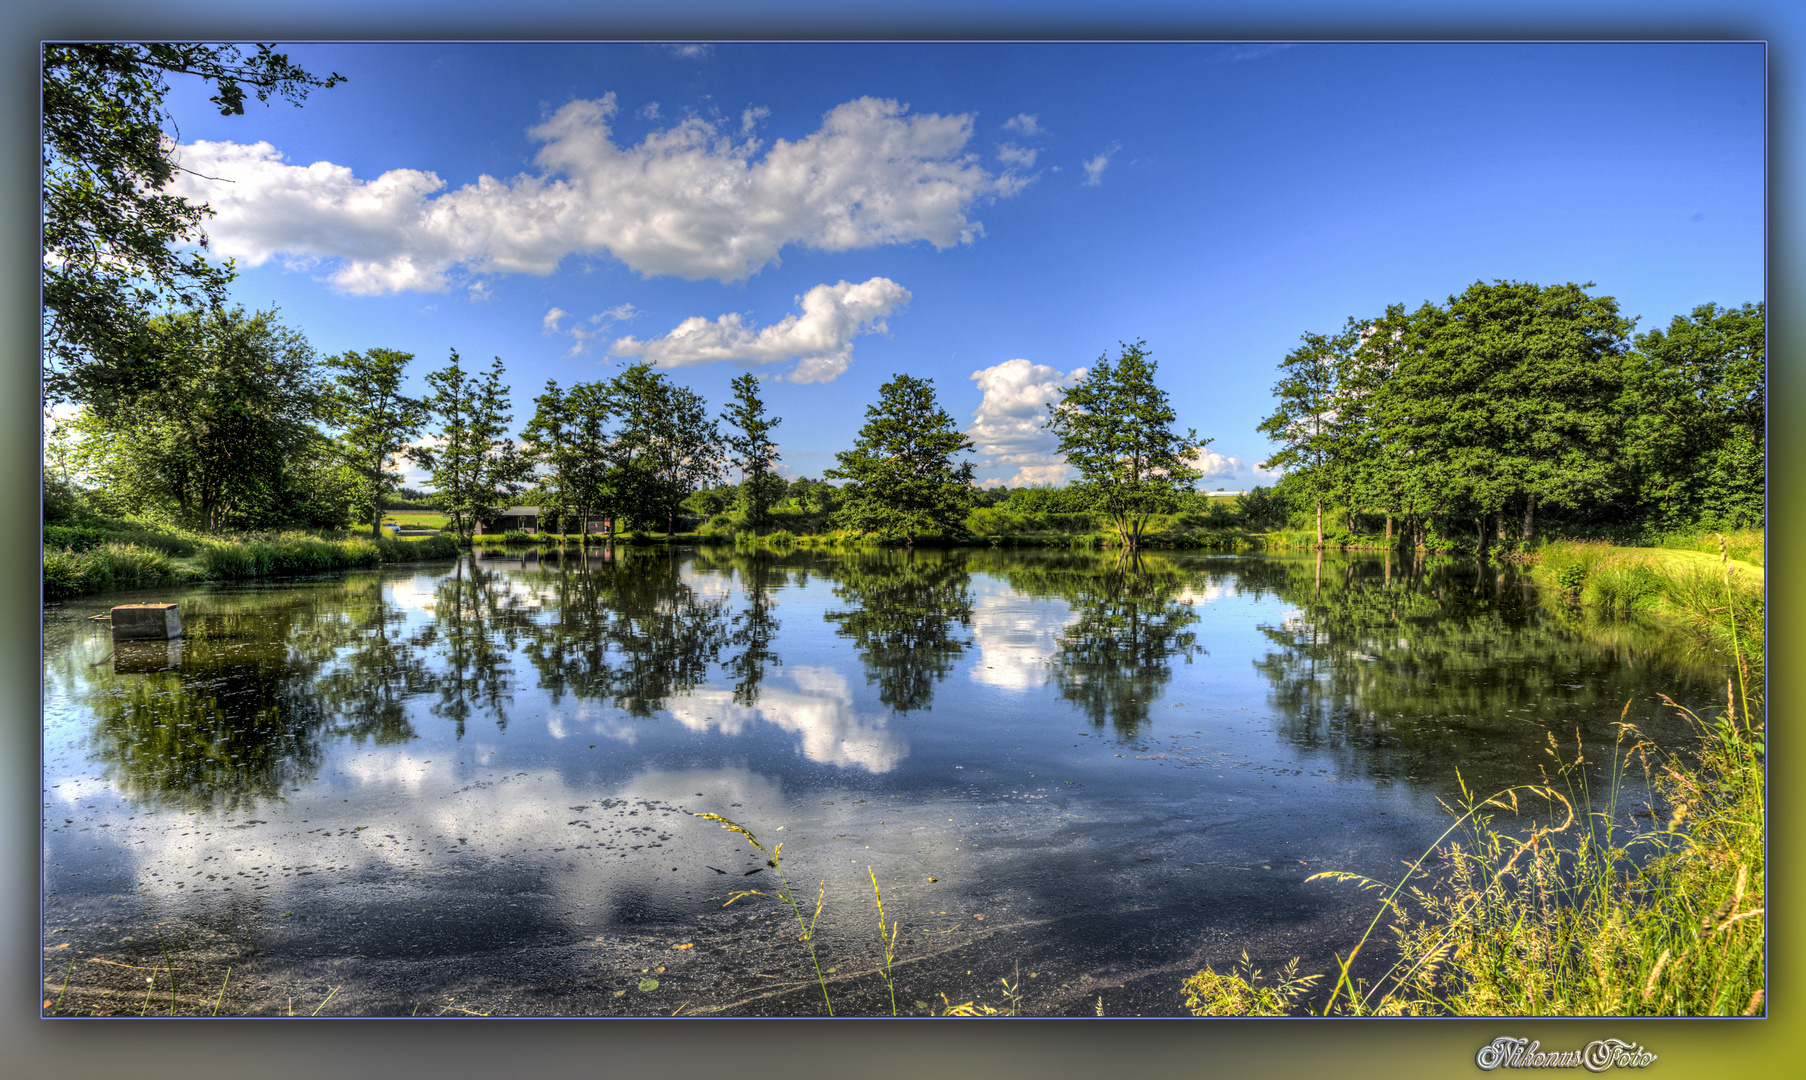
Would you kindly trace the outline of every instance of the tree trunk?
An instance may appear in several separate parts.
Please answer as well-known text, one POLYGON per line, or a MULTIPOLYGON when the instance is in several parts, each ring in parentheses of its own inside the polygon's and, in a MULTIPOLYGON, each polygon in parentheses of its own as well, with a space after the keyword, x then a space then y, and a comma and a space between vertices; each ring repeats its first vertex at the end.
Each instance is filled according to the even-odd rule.
POLYGON ((1533 536, 1533 518, 1535 502, 1535 495, 1528 495, 1526 500, 1523 518, 1523 538, 1527 545, 1533 536))
POLYGON ((1385 543, 1388 550, 1392 547, 1393 541, 1393 514, 1387 513, 1385 523, 1385 543))
POLYGON ((1487 548, 1487 538, 1484 526, 1484 514, 1473 519, 1475 524, 1477 540, 1477 554, 1482 557, 1486 556, 1487 548))
POLYGON ((1316 501, 1316 546, 1320 551, 1324 545, 1323 539, 1322 510, 1322 501, 1320 497, 1316 501))

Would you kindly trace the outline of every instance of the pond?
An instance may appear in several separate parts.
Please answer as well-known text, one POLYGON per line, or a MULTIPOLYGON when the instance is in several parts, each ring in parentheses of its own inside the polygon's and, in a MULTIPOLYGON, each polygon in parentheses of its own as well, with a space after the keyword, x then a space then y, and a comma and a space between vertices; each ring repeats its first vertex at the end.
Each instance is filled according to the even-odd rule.
POLYGON ((1722 695, 1725 662, 1636 627, 1596 627, 1540 605, 1527 576, 1490 562, 1369 557, 1143 556, 985 550, 840 552, 617 548, 476 553, 459 562, 295 582, 98 598, 45 609, 43 858, 46 999, 61 1013, 327 1015, 817 1015, 828 1008, 774 868, 740 836, 694 814, 728 816, 775 849, 807 917, 821 904, 813 940, 838 1015, 890 1013, 872 878, 900 931, 893 968, 899 1012, 918 1015, 966 1001, 1042 1015, 1181 1015, 1180 981, 1248 954, 1268 971, 1299 955, 1305 970, 1328 970, 1372 918, 1375 894, 1308 876, 1337 869, 1392 880, 1450 824, 1444 803, 1524 782, 1584 749, 1592 790, 1606 791, 1620 716, 1670 747, 1692 736, 1659 695, 1702 709, 1722 695), (178 599, 187 636, 173 643, 114 643, 98 615, 117 602, 178 599))

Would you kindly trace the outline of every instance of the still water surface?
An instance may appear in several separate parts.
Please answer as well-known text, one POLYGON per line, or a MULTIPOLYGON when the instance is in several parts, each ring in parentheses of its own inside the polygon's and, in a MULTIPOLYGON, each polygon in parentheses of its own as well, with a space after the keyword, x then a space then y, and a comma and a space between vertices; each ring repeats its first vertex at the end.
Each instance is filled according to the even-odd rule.
POLYGON ((771 898, 732 893, 781 885, 756 850, 695 812, 731 816, 775 847, 807 907, 824 898, 816 940, 838 1013, 887 1013, 870 873, 900 923, 896 993, 904 1014, 971 999, 1007 1008, 999 978, 1020 979, 1022 1012, 1176 1015, 1185 974, 1248 952, 1270 970, 1295 954, 1324 971, 1372 916, 1371 896, 1307 876, 1334 869, 1390 878, 1442 831, 1460 778, 1482 792, 1533 780, 1578 738, 1602 770, 1621 714, 1672 746, 1689 737, 1656 695, 1703 707, 1723 682, 1718 658, 1683 654, 1648 632, 1591 629, 1538 606, 1532 586, 1508 567, 1469 562, 1157 555, 1129 565, 1098 555, 973 551, 845 554, 622 549, 584 554, 532 550, 315 581, 181 591, 184 641, 114 647, 97 613, 134 595, 58 605, 45 611, 43 890, 47 986, 70 980, 63 1012, 169 1012, 209 1012, 230 965, 222 1014, 514 1015, 818 1014, 826 1009, 793 921, 771 898))

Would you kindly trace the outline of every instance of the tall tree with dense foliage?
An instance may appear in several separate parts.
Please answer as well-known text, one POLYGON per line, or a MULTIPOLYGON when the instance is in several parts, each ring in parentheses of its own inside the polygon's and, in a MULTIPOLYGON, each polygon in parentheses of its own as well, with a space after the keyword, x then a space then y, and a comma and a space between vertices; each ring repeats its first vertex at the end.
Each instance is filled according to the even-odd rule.
MULTIPOLYGON (((109 512, 154 515, 207 531, 274 526, 309 516, 300 504, 312 482, 306 474, 327 464, 326 445, 314 425, 322 406, 315 354, 302 335, 277 323, 272 312, 250 315, 235 309, 153 317, 145 328, 144 343, 164 357, 165 380, 106 411, 86 409, 74 423, 83 438, 76 460, 95 487, 94 496, 109 512)), ((342 522, 342 506, 327 515, 342 522)))
POLYGON ((165 380, 170 357, 148 326, 153 316, 170 308, 223 305, 231 268, 209 264, 200 250, 177 251, 187 245, 206 247, 200 224, 208 209, 161 191, 179 168, 164 102, 168 74, 188 74, 207 81, 217 91, 210 99, 223 115, 242 115, 247 91, 265 102, 273 93, 298 105, 311 89, 335 86, 344 76, 316 77, 296 66, 270 45, 259 45, 250 57, 237 45, 96 43, 47 43, 42 48, 42 217, 44 385, 48 398, 80 400, 106 412, 116 399, 165 380))
POLYGON ((438 439, 428 458, 439 505, 452 518, 455 532, 460 536, 491 520, 523 489, 530 465, 505 435, 512 416, 508 404, 508 388, 502 381, 504 367, 498 356, 481 381, 465 371, 454 349, 447 367, 426 377, 434 392, 427 402, 439 422, 438 439))
POLYGON ((1653 522, 1669 527, 1700 522, 1716 527, 1739 528, 1761 523, 1765 510, 1765 308, 1758 302, 1724 310, 1711 303, 1698 307, 1687 317, 1675 317, 1666 331, 1658 329, 1639 336, 1626 362, 1623 410, 1626 420, 1626 445, 1640 498, 1653 522))
POLYGON ((1200 474, 1189 461, 1212 441, 1198 438, 1194 429, 1176 433, 1171 426, 1176 418, 1166 393, 1154 384, 1157 364, 1150 359, 1143 341, 1123 345, 1115 363, 1103 355, 1080 383, 1066 390, 1058 403, 1049 403, 1050 415, 1045 425, 1059 437, 1059 451, 1079 474, 1078 486, 1088 495, 1093 510, 1109 519, 1125 551, 1136 551, 1150 517, 1175 509, 1182 494, 1191 491, 1200 474))
POLYGON ((924 534, 956 535, 972 505, 974 466, 969 460, 956 465, 953 457, 971 449, 974 443, 959 431, 955 419, 938 404, 932 381, 899 374, 880 388, 880 400, 866 410, 867 419, 852 450, 837 453, 838 467, 824 472, 827 478, 846 481, 835 520, 839 526, 884 540, 902 539, 907 547, 924 534))
POLYGON ((635 364, 610 383, 610 398, 623 423, 615 443, 615 454, 608 494, 637 529, 660 523, 668 535, 675 532, 676 517, 686 497, 719 477, 722 462, 721 439, 701 395, 675 384, 646 364, 635 364))
POLYGON ((1332 468, 1340 435, 1336 421, 1338 374, 1343 365, 1344 343, 1318 332, 1302 335, 1303 343, 1280 361, 1281 379, 1273 387, 1278 406, 1257 428, 1281 446, 1261 467, 1284 470, 1294 477, 1294 486, 1315 505, 1317 547, 1323 545, 1323 502, 1332 489, 1332 468))
POLYGON ((550 531, 567 532, 563 521, 571 514, 574 497, 571 472, 574 464, 569 433, 570 420, 567 396, 554 380, 547 380, 545 392, 535 398, 536 413, 522 432, 524 455, 547 471, 540 476, 538 502, 541 523, 550 531))
POLYGON ((1572 509, 1613 500, 1621 487, 1619 400, 1625 339, 1630 327, 1611 298, 1587 294, 1591 284, 1549 286, 1503 281, 1475 284, 1438 311, 1414 318, 1396 367, 1385 380, 1372 409, 1383 442, 1409 448, 1419 483, 1431 490, 1442 512, 1473 521, 1483 543, 1485 518, 1514 509, 1521 511, 1525 536, 1530 535, 1538 505, 1572 509))
POLYGON ((775 472, 779 450, 770 437, 771 431, 781 423, 781 418, 767 416, 762 398, 758 395, 758 380, 750 371, 736 378, 732 383, 735 399, 722 417, 737 430, 737 434, 728 434, 725 439, 726 446, 733 454, 732 462, 742 475, 740 498, 748 525, 758 529, 767 523, 770 507, 784 495, 787 485, 775 472))
POLYGON ((423 450, 412 445, 430 416, 426 402, 400 392, 405 366, 414 359, 412 354, 376 347, 365 352, 350 351, 327 359, 325 365, 337 372, 324 398, 326 420, 341 431, 337 441, 340 455, 355 480, 355 495, 361 519, 370 524, 372 538, 379 537, 385 496, 397 488, 403 478, 393 465, 404 457, 418 461, 426 459, 423 450))

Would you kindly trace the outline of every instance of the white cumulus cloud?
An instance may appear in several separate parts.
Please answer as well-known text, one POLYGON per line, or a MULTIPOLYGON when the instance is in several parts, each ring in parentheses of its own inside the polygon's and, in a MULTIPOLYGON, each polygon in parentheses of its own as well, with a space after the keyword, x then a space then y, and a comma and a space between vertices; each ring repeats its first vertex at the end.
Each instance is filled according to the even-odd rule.
POLYGON ((1043 427, 1049 402, 1057 402, 1066 388, 1083 379, 1087 370, 1082 367, 1068 373, 1018 357, 972 373, 970 377, 977 384, 982 396, 966 434, 973 440, 983 466, 1016 467, 1017 473, 1008 480, 985 481, 987 486, 1063 483, 1071 471, 1057 451, 1058 439, 1043 427))
POLYGON ((590 342, 598 337, 613 322, 630 320, 640 313, 631 303, 624 303, 605 311, 590 315, 587 319, 566 329, 558 324, 570 314, 557 307, 551 308, 542 320, 542 333, 549 335, 564 333, 571 337, 574 343, 566 355, 573 358, 587 349, 590 342))
POLYGON ((1004 143, 997 146, 997 158, 1007 166, 1015 168, 1032 169, 1039 152, 1037 148, 1025 148, 1012 143, 1004 143))
POLYGON ((572 100, 527 133, 541 145, 536 172, 503 179, 487 176, 453 191, 432 171, 396 169, 367 180, 330 161, 295 166, 273 144, 197 141, 179 148, 183 170, 166 190, 214 209, 206 227, 214 254, 256 266, 276 257, 298 266, 331 259, 331 281, 348 292, 443 291, 454 274, 550 273, 568 256, 610 254, 643 275, 739 281, 774 263, 788 245, 833 251, 926 241, 939 249, 973 241, 983 230, 968 214, 980 200, 1011 195, 1026 183, 1018 176, 989 174, 966 149, 973 130, 970 115, 909 114, 906 103, 863 96, 829 110, 816 132, 796 141, 777 139, 768 147, 750 134, 767 111, 753 108, 742 113, 738 140, 708 120, 692 117, 651 133, 635 146, 616 145, 610 125, 619 108, 612 92, 599 99, 572 100))
POLYGON ((1004 129, 1014 131, 1026 136, 1033 136, 1041 130, 1038 119, 1038 115, 1024 114, 1019 114, 1002 124, 1004 129))
POLYGON ((911 292, 888 278, 876 277, 864 282, 817 285, 796 300, 802 311, 759 330, 738 313, 724 314, 713 320, 700 316, 688 318, 664 336, 644 342, 630 336, 617 340, 610 351, 615 355, 642 358, 660 368, 734 361, 757 364, 799 361, 786 378, 796 383, 829 382, 845 371, 852 360, 852 339, 863 334, 889 331, 885 319, 908 303, 911 292))
POLYGON ((1198 487, 1207 491, 1217 486, 1242 488, 1275 482, 1282 473, 1265 469, 1264 463, 1250 464, 1238 456, 1228 456, 1206 449, 1189 461, 1202 474, 1198 487))
POLYGON ((1120 142, 1113 142, 1096 156, 1081 163, 1087 176, 1081 183, 1085 186, 1099 186, 1102 182, 1102 175, 1109 165, 1111 157, 1120 150, 1120 142))

